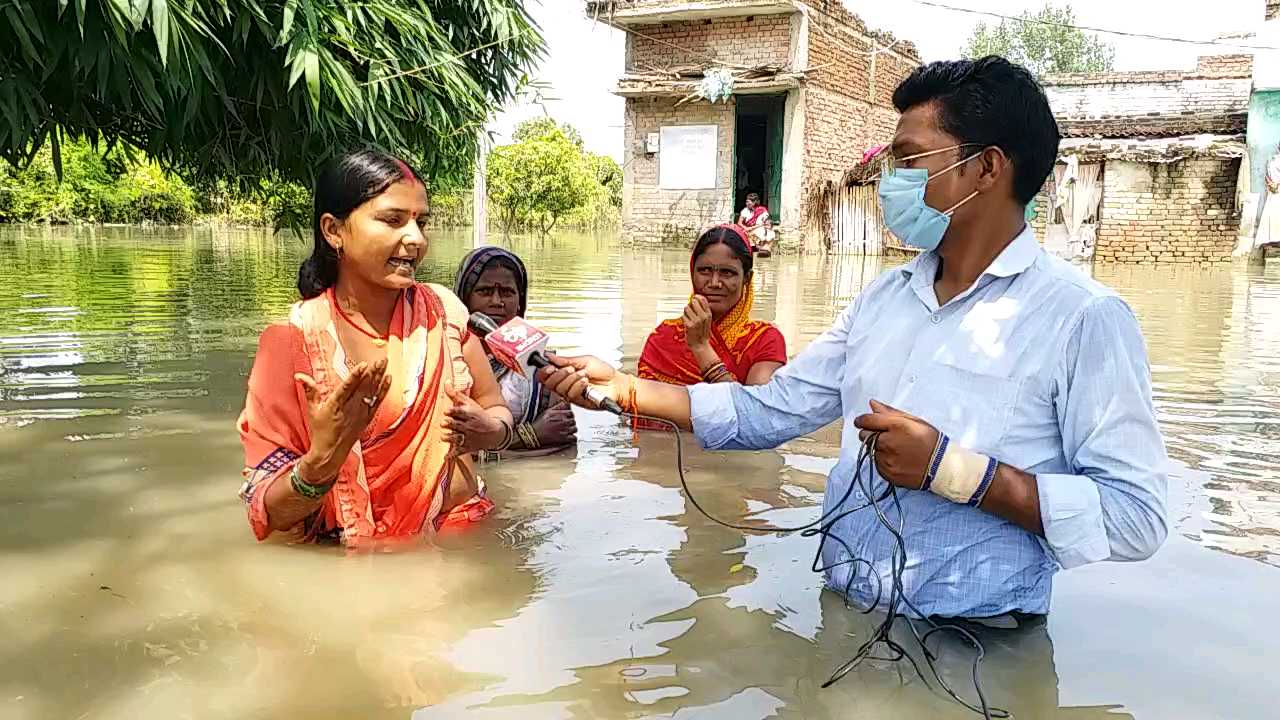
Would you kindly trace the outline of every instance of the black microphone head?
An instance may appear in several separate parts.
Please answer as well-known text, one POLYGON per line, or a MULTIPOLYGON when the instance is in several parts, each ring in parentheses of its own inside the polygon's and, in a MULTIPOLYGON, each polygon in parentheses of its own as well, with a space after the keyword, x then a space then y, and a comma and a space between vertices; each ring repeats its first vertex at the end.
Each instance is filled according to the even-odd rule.
POLYGON ((475 312, 470 315, 468 324, 471 329, 482 336, 486 335, 498 329, 498 325, 488 316, 479 312, 475 312))

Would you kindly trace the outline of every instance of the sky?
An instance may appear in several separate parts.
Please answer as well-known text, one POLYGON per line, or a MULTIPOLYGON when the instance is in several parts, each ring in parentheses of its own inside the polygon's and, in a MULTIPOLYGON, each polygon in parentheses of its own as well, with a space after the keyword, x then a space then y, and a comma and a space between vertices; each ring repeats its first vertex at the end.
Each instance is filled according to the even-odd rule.
MULTIPOLYGON (((529 6, 546 39, 549 53, 533 75, 547 86, 540 103, 521 101, 508 106, 490 126, 500 144, 507 141, 517 122, 546 113, 579 129, 589 150, 622 160, 623 100, 610 93, 623 67, 624 33, 593 22, 584 12, 585 2, 578 0, 530 0, 529 6)), ((1078 24, 1108 29, 1201 40, 1258 30, 1262 24, 1264 0, 1216 0, 1173 10, 1169 0, 1072 0, 1078 24)), ((915 42, 925 61, 955 58, 979 22, 997 23, 999 19, 925 6, 913 0, 843 0, 846 5, 872 27, 915 42)), ((1226 46, 1202 46, 1102 34, 1102 38, 1114 45, 1116 70, 1169 69, 1192 69, 1198 55, 1250 52, 1226 46)), ((1009 15, 1040 6, 1040 1, 980 0, 939 0, 948 5, 1009 15)))

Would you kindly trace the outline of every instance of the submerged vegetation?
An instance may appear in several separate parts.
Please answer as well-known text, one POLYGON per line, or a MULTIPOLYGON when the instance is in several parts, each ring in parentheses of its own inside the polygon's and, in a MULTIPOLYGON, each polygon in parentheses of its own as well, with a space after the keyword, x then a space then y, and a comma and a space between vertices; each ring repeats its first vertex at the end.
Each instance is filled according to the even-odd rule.
POLYGON ((191 184, 176 174, 164 171, 156 162, 118 148, 104 154, 81 141, 66 144, 62 149, 62 179, 58 179, 51 150, 46 147, 36 154, 28 165, 22 169, 0 164, 0 222, 189 224, 195 222, 220 222, 237 225, 277 227, 310 223, 310 192, 300 184, 281 179, 234 183, 224 180, 191 184))
MULTIPOLYGON (((0 163, 0 223, 144 223, 167 224, 211 223, 242 226, 307 227, 311 221, 311 189, 281 176, 251 180, 187 180, 138 152, 119 147, 109 150, 81 140, 65 143, 61 149, 61 182, 50 146, 43 147, 23 169, 0 163)), ((492 224, 504 231, 549 231, 557 227, 596 229, 614 227, 619 220, 623 171, 613 159, 586 151, 575 129, 549 120, 535 120, 520 125, 511 144, 494 149, 487 175, 492 224)), ((432 227, 465 227, 472 223, 473 197, 470 187, 437 187, 430 194, 432 227)))
MULTIPOLYGON (((470 185, 479 139, 492 113, 537 84, 529 74, 544 52, 544 41, 521 0, 369 0, 357 4, 329 0, 84 0, 76 1, 16 3, 0 26, 0 43, 10 50, 0 58, 0 159, 0 222, 166 223, 219 222, 240 225, 301 227, 310 223, 309 189, 313 176, 329 157, 359 146, 378 146, 411 162, 431 189, 434 226, 471 224, 470 185)), ((587 152, 577 131, 547 119, 523 124, 512 144, 495 149, 487 175, 494 221, 504 229, 548 231, 558 226, 599 227, 616 223, 621 203, 622 171, 613 160, 587 152)))

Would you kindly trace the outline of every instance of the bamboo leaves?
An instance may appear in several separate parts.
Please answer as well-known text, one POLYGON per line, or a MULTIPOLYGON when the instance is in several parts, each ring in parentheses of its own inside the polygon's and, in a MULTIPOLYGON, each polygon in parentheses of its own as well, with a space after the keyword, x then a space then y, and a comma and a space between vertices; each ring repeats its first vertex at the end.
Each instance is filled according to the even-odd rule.
POLYGON ((297 0, 286 0, 283 11, 282 27, 276 43, 282 46, 288 39, 293 26, 297 6, 297 0))
POLYGON ((151 22, 159 52, 159 56, 162 66, 167 66, 170 27, 169 22, 169 5, 168 0, 151 0, 151 22))
POLYGON ((316 49, 312 48, 302 51, 300 54, 303 64, 305 77, 313 108, 318 114, 320 103, 320 78, 319 55, 316 49))
POLYGON ((542 40, 519 0, 74 0, 0 0, 0 44, 12 48, 0 61, 0 156, 20 166, 54 126, 62 128, 66 139, 101 138, 140 149, 165 164, 195 174, 242 177, 278 173, 306 182, 325 156, 354 145, 376 144, 417 162, 425 174, 443 182, 468 176, 477 127, 501 104, 515 95, 519 82, 542 53, 542 40))
POLYGON ((37 52, 28 28, 20 16, 17 8, 12 5, 5 7, 5 15, 23 50, 29 59, 39 64, 43 64, 37 52))

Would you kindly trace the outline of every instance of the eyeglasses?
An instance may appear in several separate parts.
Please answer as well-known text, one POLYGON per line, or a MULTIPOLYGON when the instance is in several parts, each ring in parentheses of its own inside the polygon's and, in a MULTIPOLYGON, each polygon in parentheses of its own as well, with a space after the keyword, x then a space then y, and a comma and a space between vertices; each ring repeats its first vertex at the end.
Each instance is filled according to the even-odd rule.
POLYGON ((896 158, 892 151, 882 152, 879 158, 879 171, 870 180, 875 180, 883 176, 891 176, 901 164, 967 147, 982 147, 981 143, 961 143, 956 145, 912 155, 902 158, 896 158))

